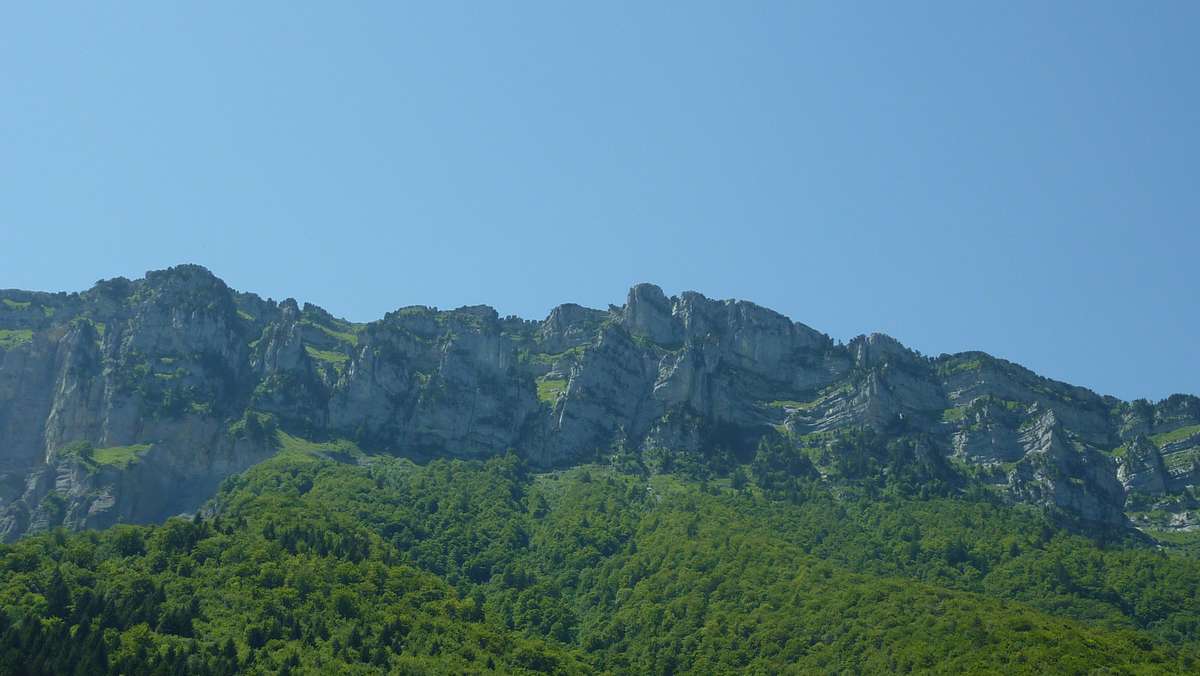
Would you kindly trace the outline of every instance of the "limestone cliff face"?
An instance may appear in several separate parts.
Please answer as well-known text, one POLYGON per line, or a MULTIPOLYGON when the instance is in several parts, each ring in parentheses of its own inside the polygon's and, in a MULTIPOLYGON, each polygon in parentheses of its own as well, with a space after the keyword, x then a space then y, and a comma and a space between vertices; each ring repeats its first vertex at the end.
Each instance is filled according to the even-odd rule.
POLYGON ((650 469, 665 469, 673 452, 693 455, 716 450, 746 461, 763 435, 781 429, 798 438, 864 426, 912 436, 929 466, 947 467, 945 457, 985 471, 1008 498, 1041 504, 1086 522, 1122 524, 1127 500, 1167 499, 1195 484, 1200 472, 1200 400, 1181 394, 1159 403, 1120 401, 1048 379, 980 352, 925 358, 885 335, 862 336, 843 345, 800 323, 749 302, 712 300, 691 291, 672 297, 649 283, 632 287, 623 305, 601 310, 561 304, 542 322, 499 316, 490 307, 402 308, 368 324, 352 324, 311 305, 235 292, 202 267, 181 265, 137 280, 109 279, 78 295, 0 290, 0 537, 9 539, 59 525, 77 528, 153 520, 198 508, 222 479, 270 455, 271 439, 236 432, 248 411, 269 416, 286 430, 309 437, 349 437, 370 450, 415 456, 483 457, 516 449, 540 467, 558 466, 602 457, 618 447, 643 456, 650 469))
POLYGON ((1031 502, 1051 505, 1084 521, 1119 524, 1123 519, 1124 488, 1116 477, 1116 466, 1112 459, 1073 440, 1059 421, 1055 412, 1049 410, 1039 415, 1019 437, 1024 453, 1009 475, 1009 482, 1016 495, 1031 502))
POLYGON ((1170 475, 1158 448, 1144 436, 1140 436, 1128 445, 1126 453, 1118 461, 1118 478, 1128 491, 1136 491, 1155 496, 1161 496, 1168 492, 1170 481, 1170 475))
POLYGON ((28 339, 7 341, 0 378, 7 385, 0 393, 0 466, 4 487, 0 518, 0 537, 9 538, 61 524, 72 528, 103 526, 119 521, 153 520, 191 509, 203 501, 223 478, 267 456, 267 446, 236 442, 226 434, 225 418, 236 415, 248 369, 246 337, 229 289, 203 268, 186 266, 152 273, 138 282, 111 279, 82 294, 69 296, 25 296, 40 318, 24 321, 31 333, 28 339), (102 450, 100 463, 72 451, 81 443, 102 450))

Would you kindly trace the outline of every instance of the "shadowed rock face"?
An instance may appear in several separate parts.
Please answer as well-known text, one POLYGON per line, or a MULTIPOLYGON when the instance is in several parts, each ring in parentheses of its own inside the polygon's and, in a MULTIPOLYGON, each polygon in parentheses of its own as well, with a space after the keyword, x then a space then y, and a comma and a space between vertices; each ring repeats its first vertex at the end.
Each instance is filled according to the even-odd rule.
POLYGON ((200 266, 187 265, 149 273, 141 280, 112 279, 76 295, 0 290, 0 536, 7 539, 59 525, 78 528, 154 520, 196 509, 224 479, 271 454, 270 438, 239 433, 247 411, 270 415, 284 428, 301 435, 347 437, 372 450, 424 457, 483 457, 516 449, 537 466, 552 467, 593 459, 618 445, 639 452, 697 453, 715 444, 744 459, 760 437, 778 428, 795 436, 862 426, 920 436, 922 451, 988 470, 1009 498, 1041 504, 1085 521, 1121 524, 1127 495, 1163 497, 1195 484, 1200 454, 1200 400, 1179 394, 1157 404, 1124 402, 1041 377, 1012 363, 975 352, 925 359, 886 335, 862 336, 844 346, 800 323, 749 302, 712 300, 692 291, 671 297, 649 283, 632 287, 624 305, 603 311, 566 303, 540 322, 499 316, 490 307, 402 308, 368 324, 351 324, 311 305, 235 292, 200 266))

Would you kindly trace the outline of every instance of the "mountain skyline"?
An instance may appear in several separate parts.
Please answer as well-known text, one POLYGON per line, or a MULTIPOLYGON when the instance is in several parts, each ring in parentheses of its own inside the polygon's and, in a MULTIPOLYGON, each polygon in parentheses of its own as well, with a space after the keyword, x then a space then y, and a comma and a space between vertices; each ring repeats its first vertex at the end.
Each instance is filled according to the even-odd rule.
MULTIPOLYGON (((495 308, 500 316, 515 316, 530 320, 547 317, 564 299, 558 299, 542 310, 530 309, 527 303, 507 303, 502 299, 487 298, 486 291, 464 292, 457 298, 443 298, 442 302, 427 302, 417 290, 398 289, 395 295, 402 300, 392 304, 378 300, 372 304, 378 310, 366 309, 357 314, 345 312, 341 305, 360 307, 353 299, 354 294, 325 299, 329 294, 320 288, 313 288, 312 298, 290 293, 277 282, 263 285, 276 288, 276 292, 265 292, 255 286, 236 286, 247 292, 278 301, 291 297, 302 305, 310 303, 341 319, 355 323, 369 323, 394 310, 409 306, 422 306, 444 309, 482 305, 495 308), (525 307, 527 311, 505 310, 514 305, 525 307)), ((1174 394, 1185 394, 1197 391, 1200 387, 1167 388, 1156 394, 1143 393, 1131 395, 1093 384, 1088 378, 1074 379, 1057 372, 1052 364, 1049 368, 1038 364, 1036 359, 994 348, 985 341, 963 345, 949 345, 947 340, 930 341, 944 345, 933 349, 907 340, 904 334, 872 327, 870 320, 863 322, 864 326, 840 332, 830 331, 821 324, 778 305, 764 303, 762 305, 800 322, 817 327, 836 341, 845 344, 856 338, 875 333, 882 333, 927 356, 978 351, 1028 367, 1062 382, 1068 382, 1085 387, 1102 396, 1112 396, 1127 402, 1142 399, 1160 401, 1174 394)), ((651 278, 614 285, 615 292, 612 296, 565 301, 594 309, 608 308, 628 288, 645 282, 666 289, 651 278)), ((79 293, 92 287, 95 283, 76 283, 38 291, 52 293, 79 293)), ((675 293, 699 293, 709 298, 737 300, 729 295, 707 293, 702 288, 679 288, 675 293)), ((1051 336, 1044 342, 1061 344, 1057 349, 1065 350, 1075 339, 1069 335, 1051 336)), ((96 283, 119 277, 136 279, 144 270, 96 278, 96 283)), ((1107 362, 1096 362, 1091 374, 1101 381, 1107 362)), ((1175 355, 1160 353, 1161 357, 1187 360, 1189 352, 1185 351, 1175 355)), ((1171 372, 1187 381, 1187 370, 1172 369, 1171 372)), ((196 265, 210 271, 210 266, 196 262, 179 265, 196 265)), ((1127 353, 1122 351, 1111 356, 1115 359, 1127 353)), ((9 291, 26 291, 31 289, 13 288, 9 291)), ((1041 334, 1031 330, 1028 335, 1041 334)), ((756 296, 743 297, 748 300, 756 296)))
POLYGON ((623 305, 598 310, 569 303, 556 306, 542 321, 501 315, 485 304, 447 310, 407 305, 368 323, 348 323, 316 305, 236 291, 201 265, 179 265, 133 280, 114 277, 78 294, 0 291, 0 448, 3 452, 0 534, 7 538, 57 525, 96 527, 122 520, 152 521, 196 509, 220 482, 273 454, 276 430, 310 440, 341 439, 372 452, 419 458, 487 458, 514 449, 535 468, 569 467, 611 454, 655 473, 709 464, 724 471, 750 460, 760 445, 774 439, 811 460, 823 475, 853 477, 885 465, 918 481, 959 490, 974 485, 1007 501, 1036 503, 1067 519, 1109 528, 1170 518, 1192 523, 1186 500, 1200 472, 1200 398, 1190 394, 1128 402, 1060 381, 979 351, 923 356, 884 334, 861 335, 845 343, 751 301, 713 300, 692 291, 669 297, 652 283, 631 286, 623 305))

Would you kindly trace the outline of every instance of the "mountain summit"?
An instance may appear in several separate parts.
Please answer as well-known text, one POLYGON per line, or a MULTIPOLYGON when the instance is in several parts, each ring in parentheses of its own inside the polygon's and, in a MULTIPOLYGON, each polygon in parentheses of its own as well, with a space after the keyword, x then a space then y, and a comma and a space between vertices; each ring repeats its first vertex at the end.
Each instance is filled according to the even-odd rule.
POLYGON ((155 521, 200 508, 223 480, 274 454, 281 434, 308 439, 348 439, 364 449, 422 460, 436 457, 481 458, 517 451, 532 467, 553 468, 604 458, 651 473, 727 470, 751 462, 766 444, 783 447, 824 480, 873 476, 946 491, 988 491, 1007 501, 1034 503, 1081 527, 1122 527, 1154 519, 1176 527, 1192 524, 1188 490, 1200 477, 1200 398, 1179 394, 1160 402, 1126 402, 1046 378, 980 351, 926 358, 884 335, 859 336, 843 346, 818 331, 751 302, 710 299, 692 291, 669 297, 654 284, 636 284, 622 305, 603 311, 565 303, 540 322, 501 316, 485 305, 443 311, 421 306, 401 308, 365 325, 344 321, 316 306, 237 292, 199 265, 181 265, 135 279, 108 279, 79 294, 0 290, 0 534, 6 541, 59 526, 76 529, 155 521))

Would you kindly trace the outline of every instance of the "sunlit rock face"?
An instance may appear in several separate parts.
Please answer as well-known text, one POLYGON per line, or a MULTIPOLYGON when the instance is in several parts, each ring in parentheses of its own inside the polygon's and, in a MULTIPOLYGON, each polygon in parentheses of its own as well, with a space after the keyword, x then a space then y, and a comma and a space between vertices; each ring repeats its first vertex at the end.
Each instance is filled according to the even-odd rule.
POLYGON ((631 287, 623 305, 599 310, 563 303, 541 321, 499 316, 491 307, 401 308, 370 324, 352 324, 312 305, 236 292, 200 266, 188 265, 148 273, 142 280, 112 279, 76 294, 0 290, 0 535, 6 540, 60 525, 76 528, 149 521, 198 508, 221 481, 273 453, 272 434, 246 434, 248 415, 299 436, 349 438, 369 450, 417 457, 484 457, 515 450, 536 467, 554 467, 601 458, 619 447, 661 470, 673 453, 696 457, 715 450, 746 460, 764 434, 810 435, 865 427, 914 438, 926 460, 938 456, 981 470, 1008 499, 1040 504, 1088 523, 1120 524, 1127 495, 1167 497, 1194 484, 1200 469, 1200 401, 1181 394, 1159 403, 1124 402, 1039 376, 1015 364, 977 352, 926 358, 879 333, 842 343, 750 301, 714 300, 692 291, 671 297, 652 283, 631 287))

